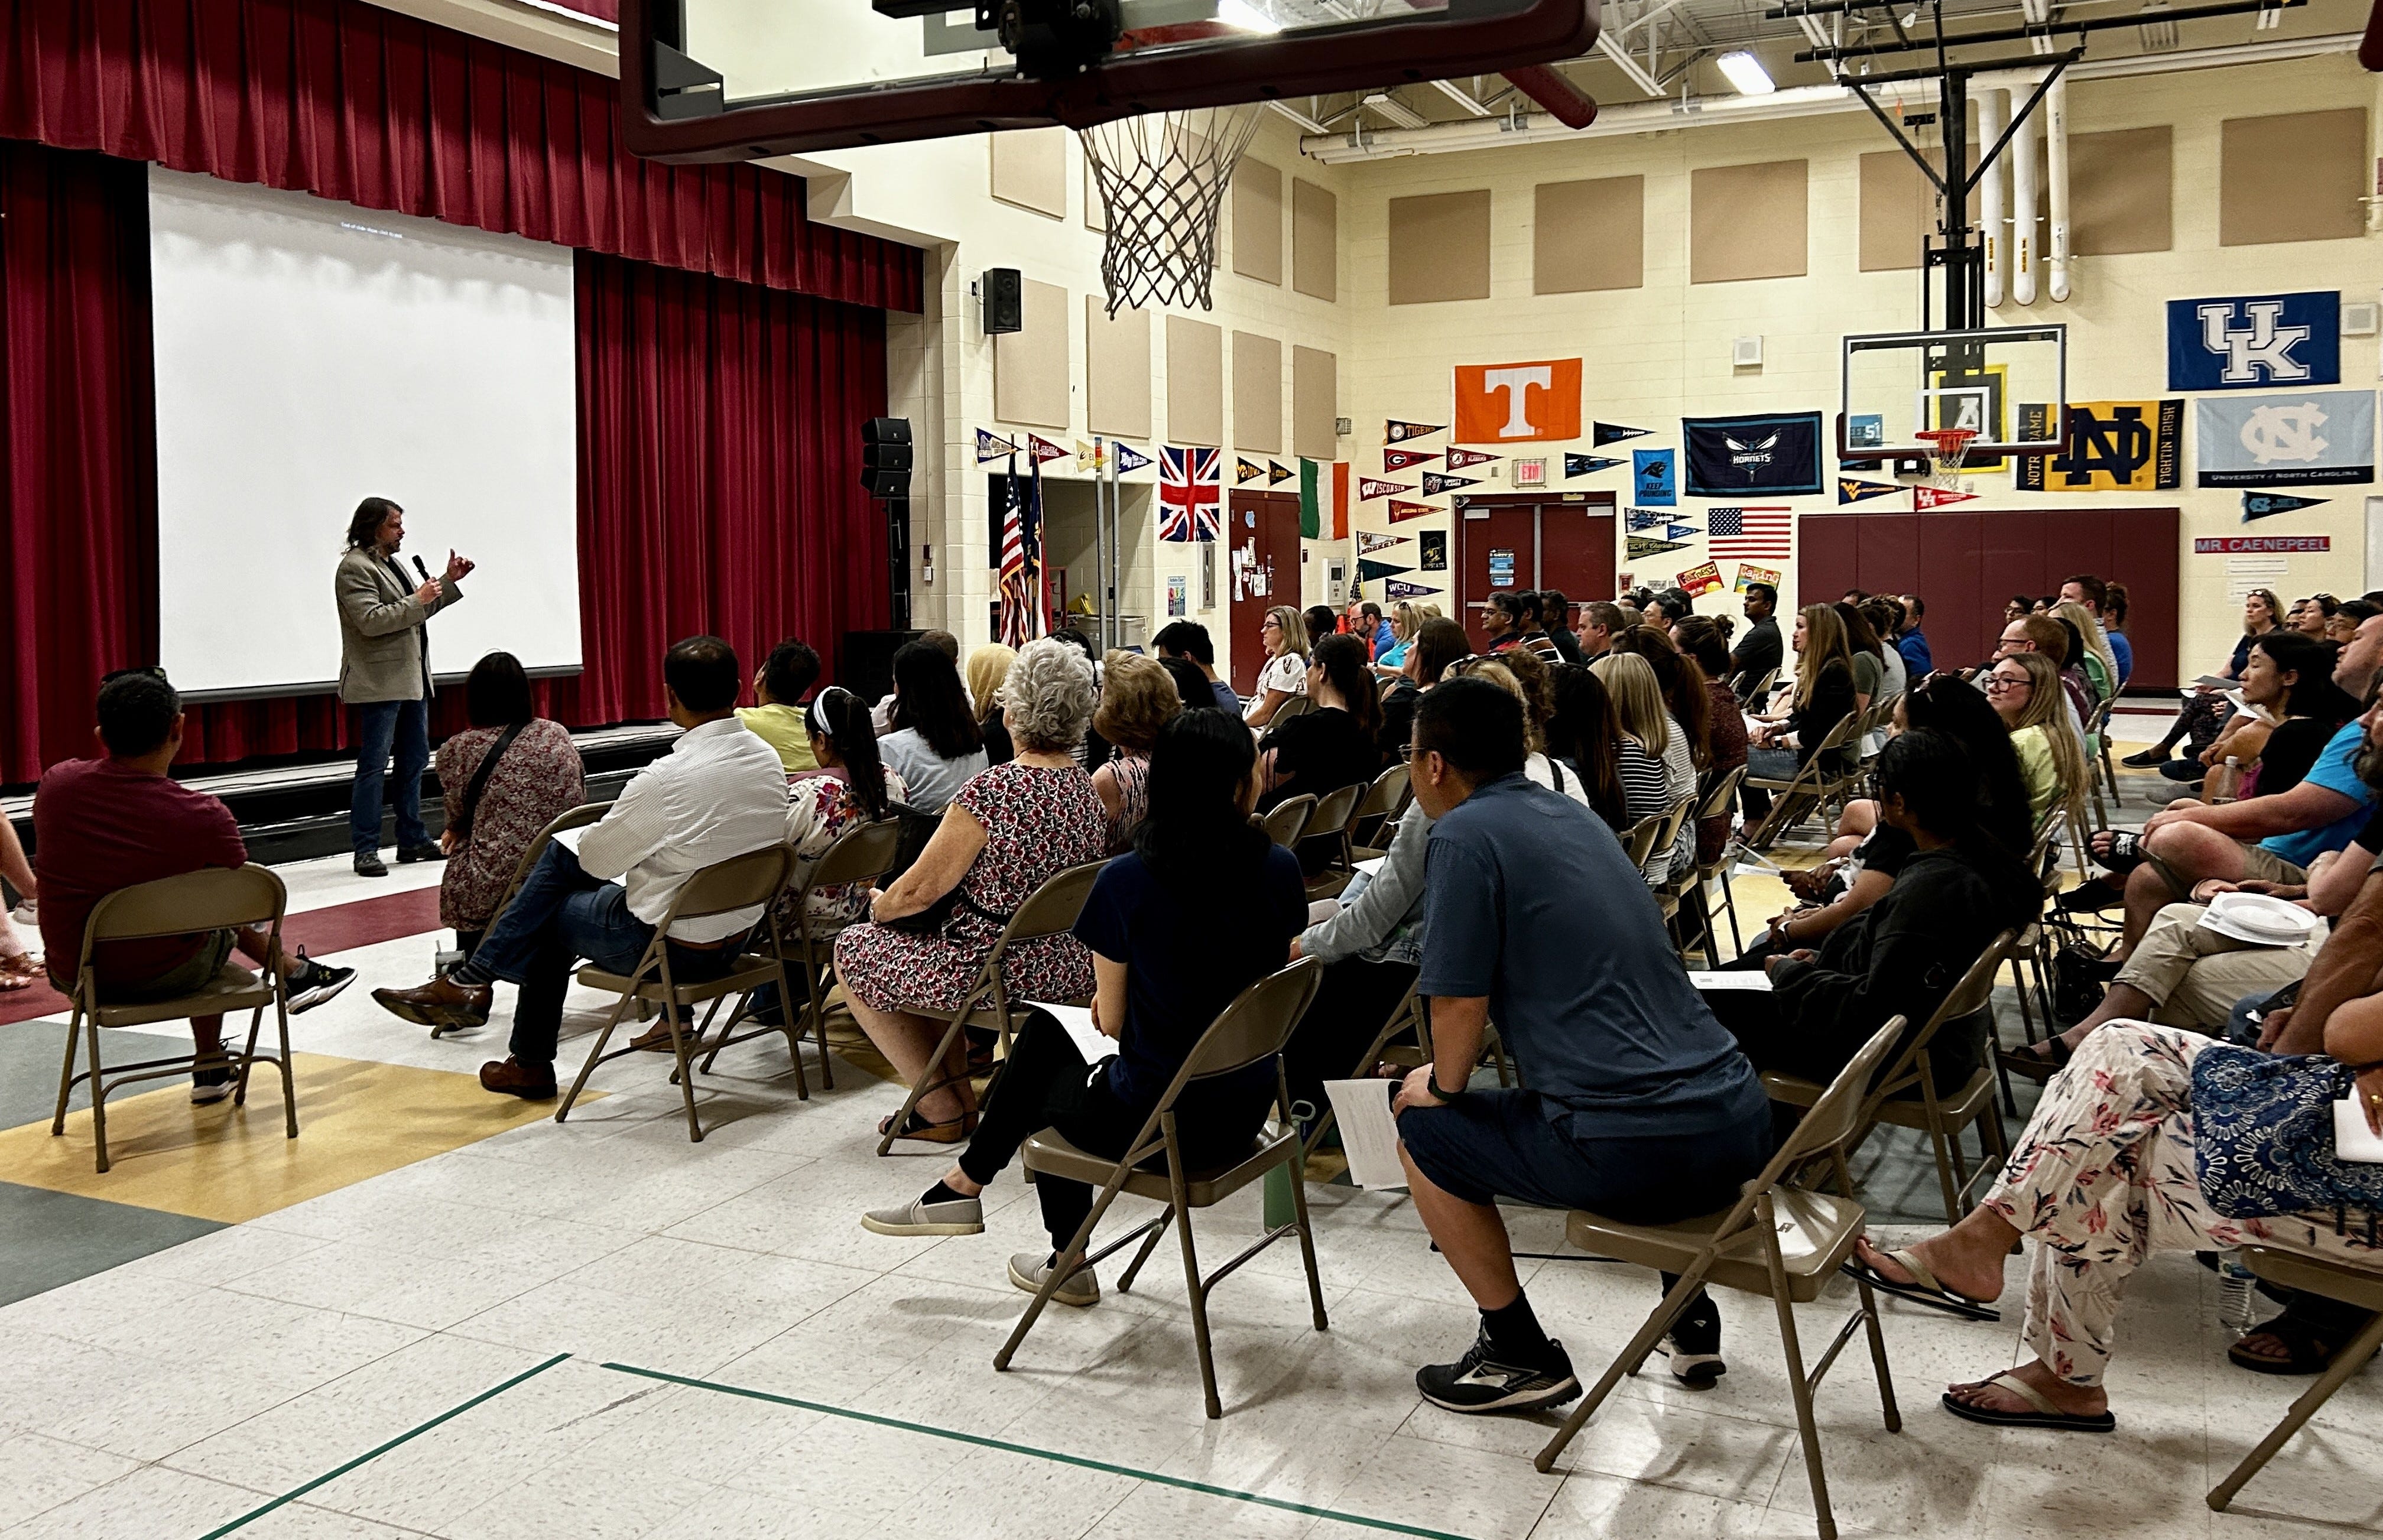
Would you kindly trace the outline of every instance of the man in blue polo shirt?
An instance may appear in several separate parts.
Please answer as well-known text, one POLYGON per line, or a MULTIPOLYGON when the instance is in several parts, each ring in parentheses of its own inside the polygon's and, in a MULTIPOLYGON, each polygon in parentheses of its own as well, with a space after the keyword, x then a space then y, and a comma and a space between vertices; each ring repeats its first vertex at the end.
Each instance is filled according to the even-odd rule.
MULTIPOLYGON (((1567 1355, 1541 1329, 1521 1287, 1497 1199, 1557 1209, 1584 1208, 1629 1222, 1663 1223, 1725 1207, 1770 1155, 1770 1108, 1753 1067, 1687 982, 1652 897, 1609 828, 1584 806, 1525 779, 1523 708, 1513 696, 1487 679, 1453 679, 1426 694, 1417 707, 1411 761, 1416 799, 1434 820, 1426 857, 1426 911, 1419 994, 1426 996, 1436 1061, 1409 1074, 1396 1099, 1403 1160, 1418 1213, 1481 1312, 1478 1339, 1459 1361, 1421 1369, 1417 1387, 1433 1404, 1460 1412, 1521 1411, 1557 1405, 1580 1394, 1567 1355), (1491 1019, 1528 1090, 1466 1089, 1491 1019)), ((1683 1379, 1719 1374, 1719 1314, 1700 1294, 1666 1340, 1683 1379)))
MULTIPOLYGON (((2195 885, 2207 879, 2301 883, 2318 855, 2344 848, 2355 838, 2376 808, 2376 793, 2359 776, 2356 760, 2370 738, 2377 714, 2373 710, 2339 729, 2305 777, 2286 792, 2216 806, 2189 801, 2170 804, 2146 822, 2139 842, 2148 858, 2127 876, 2124 937, 2118 956, 2128 955, 2164 906, 2189 899, 2195 885)), ((2355 699, 2367 700, 2383 658, 2383 614, 2364 620, 2337 659, 2333 682, 2355 699)))

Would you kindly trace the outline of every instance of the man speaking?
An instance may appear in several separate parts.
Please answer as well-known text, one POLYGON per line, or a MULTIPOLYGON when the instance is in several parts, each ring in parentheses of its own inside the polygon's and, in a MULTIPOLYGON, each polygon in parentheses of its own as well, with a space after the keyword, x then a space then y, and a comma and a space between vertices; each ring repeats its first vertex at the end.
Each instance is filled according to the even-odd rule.
POLYGON ((430 615, 463 598, 459 583, 475 565, 451 550, 443 577, 433 578, 417 556, 418 587, 395 560, 403 540, 403 510, 392 500, 364 498, 352 519, 334 583, 343 637, 339 696, 356 708, 358 757, 352 790, 352 830, 355 871, 363 877, 387 876, 378 850, 384 783, 394 747, 397 782, 396 834, 400 862, 438 861, 442 856, 419 817, 420 781, 428 758, 427 698, 433 692, 426 623, 430 615))

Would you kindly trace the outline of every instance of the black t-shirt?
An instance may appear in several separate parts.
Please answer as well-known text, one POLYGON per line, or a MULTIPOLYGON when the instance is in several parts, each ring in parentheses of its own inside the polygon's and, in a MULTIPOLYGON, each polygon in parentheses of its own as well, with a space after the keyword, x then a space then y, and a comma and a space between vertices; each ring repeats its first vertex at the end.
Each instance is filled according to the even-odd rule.
POLYGON ((1314 795, 1319 798, 1344 786, 1371 782, 1381 769, 1382 756, 1377 743, 1352 713, 1340 708, 1325 708, 1298 716, 1267 733, 1260 750, 1274 750, 1276 771, 1289 778, 1267 795, 1266 807, 1296 795, 1314 795))
POLYGON ((1383 726, 1377 736, 1377 745, 1386 762, 1400 758, 1411 742, 1413 721, 1422 692, 1413 682, 1402 680, 1382 701, 1383 726))
POLYGON ((2256 793, 2262 796, 2283 794, 2301 782, 2324 751, 2340 726, 2316 718, 2291 718, 2273 728, 2259 757, 2256 793))
POLYGON ((1781 666, 1784 651, 1782 637, 1775 618, 1767 617, 1752 624, 1732 653, 1732 661, 1739 680, 1739 692, 1742 696, 1767 672, 1781 666))
POLYGON ((2375 867, 2383 868, 2383 804, 2378 804, 2374 814, 2352 842, 2361 848, 2376 855, 2375 867))

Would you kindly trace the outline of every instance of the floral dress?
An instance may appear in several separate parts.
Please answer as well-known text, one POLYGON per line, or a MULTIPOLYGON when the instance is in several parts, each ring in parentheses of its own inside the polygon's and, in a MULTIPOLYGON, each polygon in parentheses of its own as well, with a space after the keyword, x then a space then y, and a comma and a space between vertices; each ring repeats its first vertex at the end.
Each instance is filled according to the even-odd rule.
MULTIPOLYGON (((872 1009, 948 1011, 957 1008, 1009 917, 1041 884, 1064 869, 1104 859, 1106 844, 1106 815, 1088 776, 1080 768, 1049 769, 1015 761, 988 769, 970 778, 953 799, 985 828, 989 841, 960 881, 960 901, 939 934, 921 936, 867 921, 843 931, 834 947, 837 975, 848 995, 872 1009)), ((1019 944, 1008 952, 1002 973, 1010 999, 1076 1000, 1091 995, 1093 986, 1091 954, 1074 936, 1062 933, 1019 944)))
POLYGON ((1147 752, 1118 748, 1107 763, 1120 800, 1117 817, 1106 819, 1107 852, 1119 855, 1130 847, 1134 832, 1148 815, 1150 758, 1147 752))
MULTIPOLYGON (((792 881, 776 902, 778 925, 790 942, 800 932, 795 897, 817 864, 843 834, 866 819, 866 811, 841 770, 790 777, 786 842, 796 856, 792 881)), ((841 927, 864 917, 869 893, 868 884, 851 881, 820 888, 809 893, 804 906, 815 933, 841 927)), ((889 769, 883 770, 887 800, 897 804, 907 799, 908 790, 898 772, 889 769)))
MULTIPOLYGON (((582 760, 567 729, 550 720, 536 719, 523 727, 491 772, 475 814, 471 838, 449 856, 440 873, 440 924, 463 932, 485 930, 511 881, 514 869, 530 844, 553 818, 585 801, 582 760)), ((443 791, 447 827, 457 823, 470 782, 503 729, 479 726, 451 735, 438 748, 434 766, 443 791)))

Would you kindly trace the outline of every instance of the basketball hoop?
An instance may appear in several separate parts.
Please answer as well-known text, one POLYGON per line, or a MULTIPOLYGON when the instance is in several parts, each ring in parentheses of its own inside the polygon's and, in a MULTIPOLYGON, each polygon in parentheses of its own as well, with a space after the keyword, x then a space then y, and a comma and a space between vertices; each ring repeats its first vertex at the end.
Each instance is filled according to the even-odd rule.
POLYGON ((1235 167, 1254 135, 1265 105, 1246 103, 1121 118, 1079 131, 1107 219, 1102 266, 1109 313, 1146 303, 1211 309, 1210 282, 1217 261, 1216 238, 1223 201, 1235 167))
POLYGON ((1930 445, 1932 471, 1928 474, 1928 484, 1942 490, 1955 490, 1959 487, 1962 470, 1970 446, 1977 437, 1975 430, 1957 428, 1920 430, 1915 437, 1930 445))

